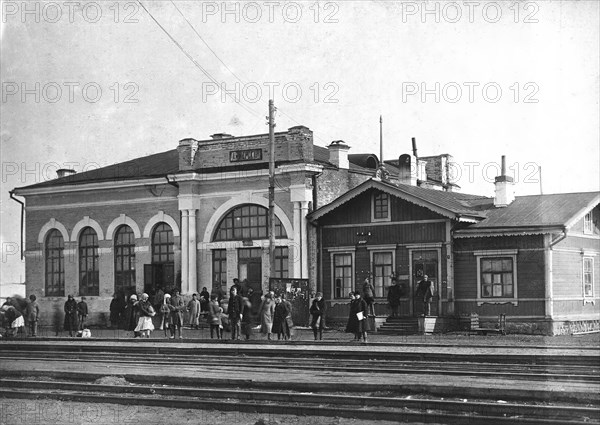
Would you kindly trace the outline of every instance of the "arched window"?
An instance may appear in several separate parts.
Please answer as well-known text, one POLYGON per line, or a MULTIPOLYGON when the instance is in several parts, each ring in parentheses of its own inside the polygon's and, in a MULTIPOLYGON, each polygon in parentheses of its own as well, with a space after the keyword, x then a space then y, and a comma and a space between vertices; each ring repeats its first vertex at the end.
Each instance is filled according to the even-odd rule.
POLYGON ((181 289, 178 281, 176 286, 174 271, 174 237, 172 229, 168 224, 161 222, 154 227, 151 238, 152 260, 152 264, 144 265, 144 291, 152 297, 160 287, 165 292, 171 290, 177 286, 180 291, 181 289))
MULTIPOLYGON (((221 221, 217 227, 213 240, 218 241, 245 240, 256 239, 268 239, 268 209, 258 205, 248 204, 237 207, 229 212, 221 221)), ((275 238, 287 238, 286 233, 279 219, 275 216, 275 238)))
POLYGON ((64 242, 61 232, 54 228, 48 235, 46 239, 45 246, 45 296, 64 296, 64 242))
POLYGON ((115 233, 114 241, 115 263, 114 268, 115 272, 114 291, 117 293, 121 292, 124 293, 136 285, 135 258, 135 238, 133 230, 128 225, 121 225, 115 233))
POLYGON ((99 296, 99 274, 98 261, 99 257, 98 252, 98 238, 96 232, 90 227, 85 227, 81 233, 79 239, 79 291, 82 296, 99 296))
POLYGON ((173 263, 174 261, 174 239, 173 232, 170 226, 164 222, 158 224, 154 229, 152 236, 152 263, 156 264, 173 263))

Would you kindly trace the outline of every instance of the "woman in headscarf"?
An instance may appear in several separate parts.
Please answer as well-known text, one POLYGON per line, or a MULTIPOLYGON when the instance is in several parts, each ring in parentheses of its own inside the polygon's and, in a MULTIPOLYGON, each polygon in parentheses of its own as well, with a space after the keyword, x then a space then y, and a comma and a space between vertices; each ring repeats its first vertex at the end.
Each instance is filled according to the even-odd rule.
POLYGON ((208 314, 208 322, 210 326, 210 334, 212 339, 215 332, 217 339, 222 339, 223 326, 222 325, 221 316, 224 310, 219 306, 218 299, 218 294, 211 294, 210 299, 208 314))
POLYGON ((149 338, 150 333, 154 328, 152 321, 152 317, 156 314, 150 302, 148 294, 143 293, 139 302, 138 305, 139 314, 138 323, 134 330, 140 333, 141 337, 149 338))

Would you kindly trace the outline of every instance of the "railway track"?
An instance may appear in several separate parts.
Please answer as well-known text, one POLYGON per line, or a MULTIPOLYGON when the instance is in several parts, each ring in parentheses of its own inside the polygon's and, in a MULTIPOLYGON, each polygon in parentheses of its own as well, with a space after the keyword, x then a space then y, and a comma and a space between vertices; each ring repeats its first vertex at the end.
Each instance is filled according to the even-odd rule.
POLYGON ((489 421, 493 423, 530 424, 546 423, 565 424, 581 424, 600 423, 598 408, 568 405, 549 405, 470 400, 449 400, 441 398, 406 396, 401 394, 388 394, 384 396, 370 393, 351 394, 345 393, 311 393, 292 391, 238 388, 174 386, 139 384, 125 385, 108 385, 63 381, 28 381, 9 379, 0 379, 0 397, 23 399, 49 399, 88 402, 207 409, 307 416, 313 415, 347 417, 366 420, 383 420, 403 422, 464 423, 481 423, 489 421))
MULTIPOLYGON (((287 357, 262 357, 253 356, 236 365, 240 369, 254 369, 260 367, 286 370, 290 368, 321 372, 328 371, 366 373, 376 370, 381 373, 396 374, 418 374, 462 376, 520 379, 530 381, 562 381, 600 383, 600 369, 587 366, 557 366, 513 364, 494 364, 478 362, 453 362, 435 363, 420 361, 376 360, 371 358, 366 365, 364 360, 315 358, 307 359, 291 359, 287 357)), ((180 355, 137 353, 123 353, 117 359, 113 353, 76 353, 60 351, 43 352, 11 351, 9 355, 1 356, 5 361, 26 359, 39 360, 96 362, 100 360, 110 363, 130 363, 135 361, 154 365, 183 364, 212 368, 224 368, 223 355, 217 356, 209 354, 180 355)))
POLYGON ((0 367, 0 399, 53 400, 190 408, 210 410, 357 418, 366 421, 386 420, 407 423, 431 423, 600 424, 600 384, 598 351, 571 352, 564 350, 519 355, 443 353, 428 349, 399 352, 394 350, 373 352, 341 346, 322 347, 277 345, 258 347, 248 344, 211 345, 138 343, 134 344, 88 344, 84 343, 20 344, 12 342, 0 344, 0 355, 4 364, 29 364, 29 368, 0 367), (256 374, 256 370, 266 370, 285 379, 274 380, 265 375, 256 374), (183 364, 186 371, 173 382, 172 371, 183 364), (119 381, 110 385, 101 383, 108 377, 119 381), (321 382, 310 382, 313 375, 323 378, 321 382), (484 382, 492 382, 497 385, 485 389, 484 382))

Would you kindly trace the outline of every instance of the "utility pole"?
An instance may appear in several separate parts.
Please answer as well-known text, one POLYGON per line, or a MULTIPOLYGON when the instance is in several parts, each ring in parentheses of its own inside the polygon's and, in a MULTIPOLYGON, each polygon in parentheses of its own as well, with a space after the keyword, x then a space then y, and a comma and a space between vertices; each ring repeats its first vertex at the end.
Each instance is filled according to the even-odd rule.
POLYGON ((380 164, 383 164, 383 141, 382 124, 382 115, 380 115, 380 164))
POLYGON ((270 266, 269 277, 274 276, 275 268, 275 224, 274 220, 275 216, 274 212, 275 202, 275 150, 274 129, 275 127, 274 118, 275 107, 272 98, 269 102, 269 114, 268 118, 269 132, 269 208, 268 212, 269 238, 269 262, 270 266))

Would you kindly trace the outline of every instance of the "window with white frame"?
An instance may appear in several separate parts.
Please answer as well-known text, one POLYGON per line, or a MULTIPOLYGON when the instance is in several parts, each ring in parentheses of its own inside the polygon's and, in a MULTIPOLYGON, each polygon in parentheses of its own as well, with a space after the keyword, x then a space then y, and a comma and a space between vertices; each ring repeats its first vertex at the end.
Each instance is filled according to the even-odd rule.
POLYGON ((375 290, 375 297, 384 297, 385 288, 391 286, 391 278, 393 270, 393 252, 389 251, 390 252, 373 252, 372 256, 373 274, 373 283, 375 290))
POLYGON ((509 302, 517 305, 518 292, 517 275, 517 249, 509 249, 505 250, 491 250, 475 251, 474 254, 477 258, 477 285, 478 306, 487 303, 504 303, 509 302))
POLYGON ((594 259, 590 257, 583 257, 583 292, 584 297, 593 297, 594 275, 594 259))
POLYGON ((514 293, 513 270, 513 259, 509 257, 493 257, 489 258, 481 258, 481 296, 484 298, 512 298, 514 293))
POLYGON ((584 234, 593 234, 593 219, 592 212, 590 211, 589 213, 585 214, 584 219, 584 228, 583 230, 584 234))
POLYGON ((373 221, 390 221, 390 199, 388 193, 378 192, 373 195, 372 200, 372 215, 373 221))
POLYGON ((346 298, 349 292, 353 290, 352 267, 352 254, 348 253, 337 253, 333 255, 333 266, 334 298, 346 298))

